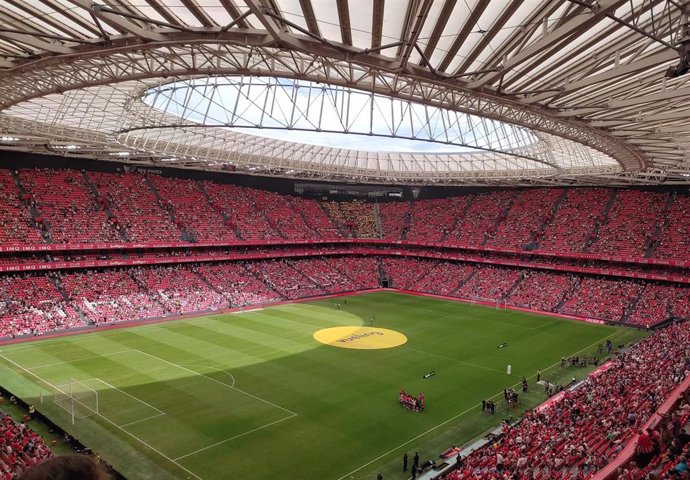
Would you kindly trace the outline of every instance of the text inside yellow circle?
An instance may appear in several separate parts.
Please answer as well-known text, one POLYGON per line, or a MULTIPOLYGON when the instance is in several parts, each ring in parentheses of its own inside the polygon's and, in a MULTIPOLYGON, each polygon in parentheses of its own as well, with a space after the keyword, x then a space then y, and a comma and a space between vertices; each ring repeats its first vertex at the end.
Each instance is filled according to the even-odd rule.
POLYGON ((389 329, 360 326, 343 326, 323 329, 314 333, 313 337, 318 341, 325 344, 341 348, 360 349, 382 349, 396 347, 401 345, 407 342, 407 337, 401 333, 389 329))

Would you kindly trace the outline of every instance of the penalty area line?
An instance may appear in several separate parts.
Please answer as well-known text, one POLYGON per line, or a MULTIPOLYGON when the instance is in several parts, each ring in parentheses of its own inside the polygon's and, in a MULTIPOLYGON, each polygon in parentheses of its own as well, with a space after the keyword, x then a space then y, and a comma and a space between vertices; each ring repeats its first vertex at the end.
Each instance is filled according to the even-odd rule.
POLYGON ((274 425, 290 419, 298 415, 296 414, 291 414, 291 415, 245 432, 226 439, 220 441, 192 452, 186 454, 176 458, 173 460, 178 461, 204 451, 239 438, 274 425))
MULTIPOLYGON (((363 469, 406 446, 418 439, 457 419, 474 409, 479 407, 482 403, 478 403, 459 413, 437 425, 399 445, 375 458, 354 470, 338 478, 337 480, 344 480, 363 469)), ((605 340, 617 335, 620 331, 615 331, 615 332, 572 354, 573 355, 578 354, 593 347, 605 340)), ((560 361, 544 369, 545 372, 556 366, 560 365, 560 361)), ((487 398, 491 399, 500 395, 504 392, 502 391, 492 396, 487 398)), ((521 385, 520 381, 511 387, 515 387, 521 385)), ((537 374, 527 377, 529 379, 536 377, 537 374)))
MULTIPOLYGON (((186 468, 173 459, 164 454, 121 426, 99 413, 96 413, 96 415, 136 440, 143 445, 186 472, 190 475, 199 480, 203 480, 203 479, 190 470, 186 468)), ((32 372, 20 365, 3 355, 0 355, 1 358, 39 380, 42 384, 47 385, 58 392, 59 388, 32 372)))
POLYGON ((293 416, 297 416, 297 413, 260 397, 238 388, 233 385, 232 386, 207 375, 200 373, 176 363, 169 361, 157 356, 141 350, 135 349, 137 351, 142 354, 158 360, 174 367, 178 368, 216 383, 262 402, 288 413, 293 416))

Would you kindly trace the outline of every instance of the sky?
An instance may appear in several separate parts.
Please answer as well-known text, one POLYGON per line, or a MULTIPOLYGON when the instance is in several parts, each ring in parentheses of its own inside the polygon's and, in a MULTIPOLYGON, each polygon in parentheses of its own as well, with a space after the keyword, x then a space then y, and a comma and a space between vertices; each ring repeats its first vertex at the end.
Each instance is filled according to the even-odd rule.
POLYGON ((371 152, 459 154, 485 149, 504 151, 525 147, 539 140, 528 129, 441 108, 423 105, 352 89, 274 77, 216 77, 175 82, 151 90, 144 95, 144 101, 150 105, 193 122, 229 128, 238 132, 292 142, 371 152))

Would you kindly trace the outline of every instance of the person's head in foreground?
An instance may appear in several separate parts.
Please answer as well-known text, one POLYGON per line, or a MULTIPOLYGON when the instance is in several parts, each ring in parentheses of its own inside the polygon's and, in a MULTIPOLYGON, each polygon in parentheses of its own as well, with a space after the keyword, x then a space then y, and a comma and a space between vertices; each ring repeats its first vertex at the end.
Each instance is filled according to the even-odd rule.
POLYGON ((19 476, 17 480, 111 480, 111 477, 102 464, 98 463, 93 457, 79 454, 72 454, 53 457, 28 469, 19 476))

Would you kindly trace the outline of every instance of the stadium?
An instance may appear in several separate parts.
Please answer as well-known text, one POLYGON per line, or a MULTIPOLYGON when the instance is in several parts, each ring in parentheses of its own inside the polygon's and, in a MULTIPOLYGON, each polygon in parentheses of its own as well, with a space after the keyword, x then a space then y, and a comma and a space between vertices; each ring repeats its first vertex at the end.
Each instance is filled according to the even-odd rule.
POLYGON ((528 480, 627 480, 688 478, 690 387, 690 1, 669 0, 0 0, 0 479, 69 478, 99 479, 528 480))

